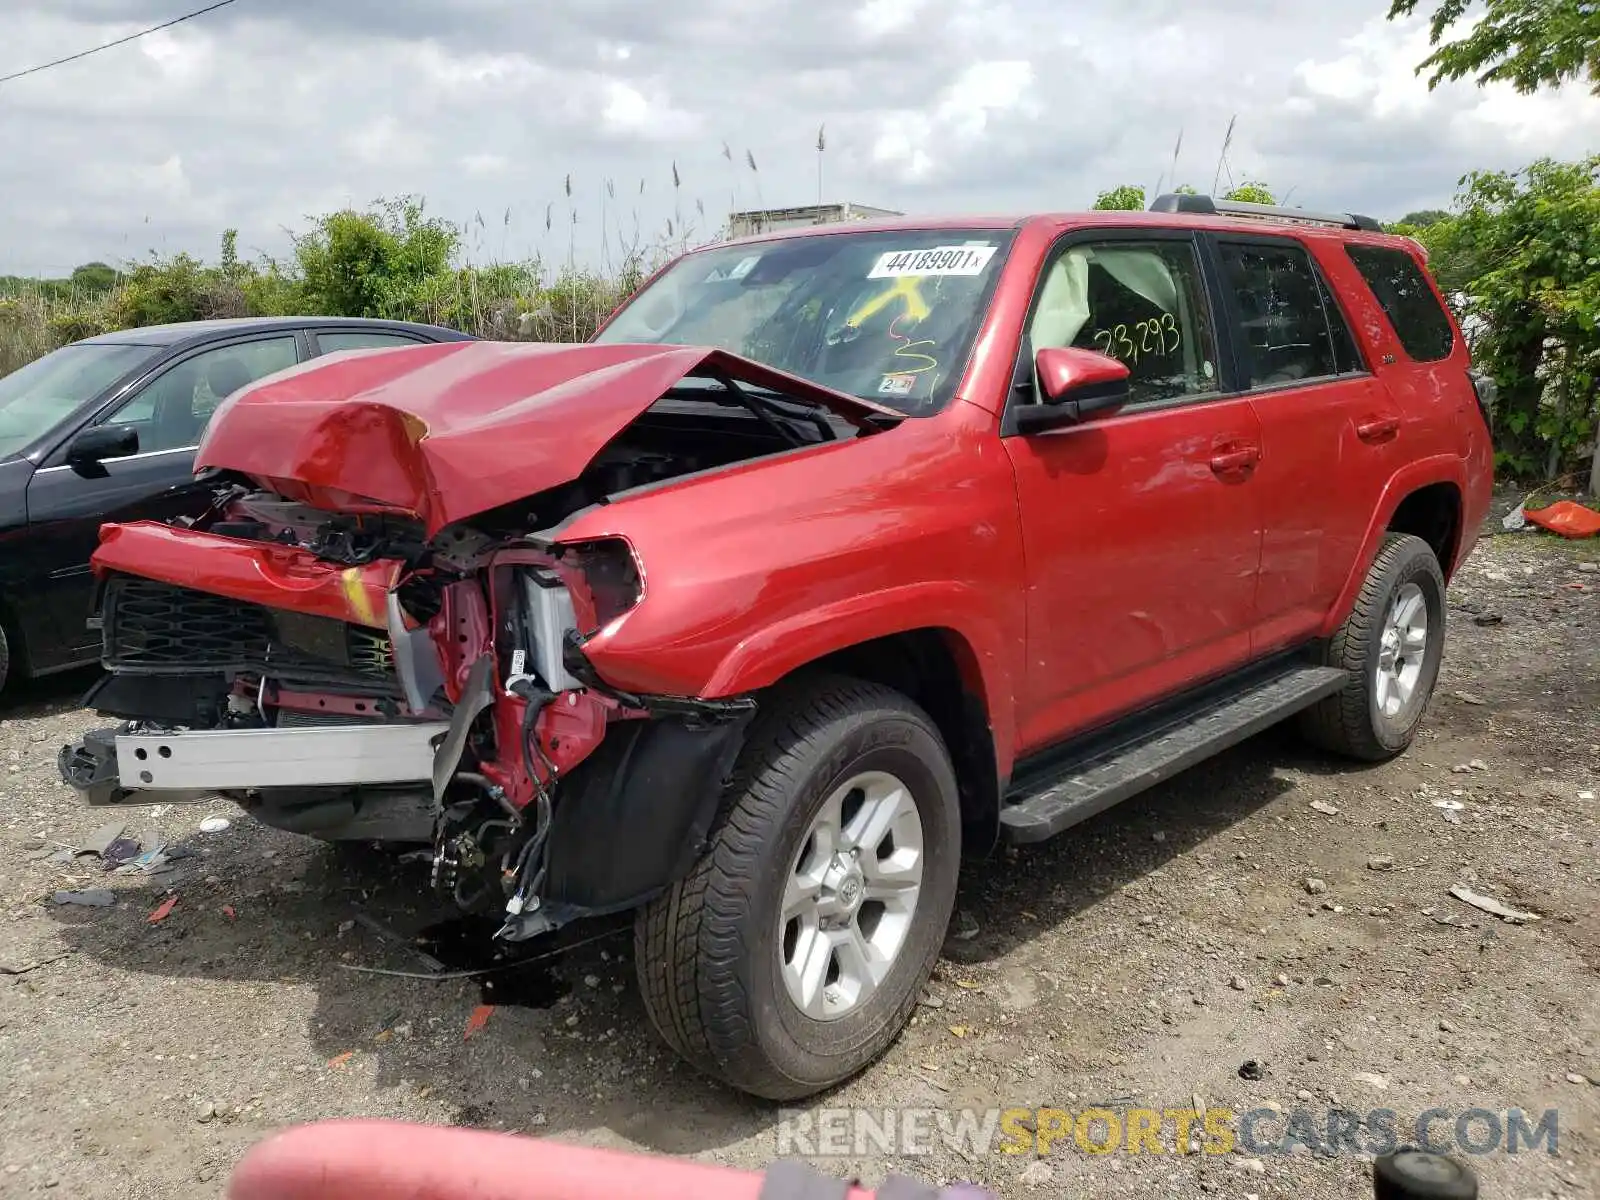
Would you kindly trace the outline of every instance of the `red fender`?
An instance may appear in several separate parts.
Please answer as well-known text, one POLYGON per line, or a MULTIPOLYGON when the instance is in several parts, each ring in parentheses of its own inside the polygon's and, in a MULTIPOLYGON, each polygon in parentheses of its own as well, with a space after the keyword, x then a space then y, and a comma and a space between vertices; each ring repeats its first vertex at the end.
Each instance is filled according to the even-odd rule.
POLYGON ((982 615, 982 598, 972 586, 954 581, 929 581, 846 597, 765 628, 740 642, 716 667, 700 694, 708 698, 729 696, 769 686, 796 670, 827 655, 871 640, 921 629, 943 629, 953 635, 952 646, 966 685, 979 698, 988 716, 1001 778, 1010 772, 1015 750, 1016 732, 1012 662, 1021 661, 1022 648, 1009 646, 994 622, 982 615))
POLYGON ((1450 559, 1458 567, 1476 540, 1476 522, 1468 504, 1469 493, 1464 460, 1454 455, 1438 455, 1407 464, 1391 478, 1376 508, 1353 568, 1335 603, 1324 620, 1318 636, 1330 637, 1343 623, 1353 609, 1359 592, 1397 510, 1405 498, 1422 487, 1442 483, 1453 484, 1461 494, 1463 509, 1456 533, 1456 543, 1450 559))

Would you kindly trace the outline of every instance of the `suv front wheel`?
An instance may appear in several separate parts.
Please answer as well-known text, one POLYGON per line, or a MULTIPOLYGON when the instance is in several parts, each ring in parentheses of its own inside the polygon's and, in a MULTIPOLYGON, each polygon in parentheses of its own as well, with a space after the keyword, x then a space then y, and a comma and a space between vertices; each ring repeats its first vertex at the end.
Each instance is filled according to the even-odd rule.
POLYGON ((1315 745, 1362 761, 1381 762, 1399 755, 1412 743, 1437 681, 1444 647, 1445 623, 1445 580, 1438 560, 1428 543, 1413 535, 1387 534, 1366 577, 1351 614, 1323 648, 1323 663, 1349 670, 1352 679, 1342 690, 1302 713, 1301 729, 1315 745))
POLYGON ((635 930, 635 958, 641 992, 653 1026, 676 1052, 704 1072, 759 1098, 793 1101, 846 1080, 875 1060, 903 1029, 934 966, 953 910, 960 856, 960 819, 957 786, 948 752, 930 718, 903 696, 880 686, 842 678, 813 680, 776 699, 752 727, 706 852, 688 876, 638 915, 635 930))

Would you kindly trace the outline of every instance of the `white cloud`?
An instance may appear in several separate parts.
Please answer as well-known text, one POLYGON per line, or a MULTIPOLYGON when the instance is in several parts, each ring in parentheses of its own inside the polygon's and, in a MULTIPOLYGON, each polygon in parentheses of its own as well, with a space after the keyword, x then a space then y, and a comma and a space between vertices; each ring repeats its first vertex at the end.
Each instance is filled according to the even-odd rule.
MULTIPOLYGON (((239 228, 241 245, 281 253, 309 214, 390 195, 424 194, 432 212, 467 221, 476 212, 512 213, 495 239, 507 254, 566 259, 570 236, 584 258, 637 227, 645 239, 702 200, 712 228, 728 208, 810 202, 817 194, 816 127, 827 123, 826 188, 831 197, 922 212, 1072 209, 1117 183, 1169 184, 1173 142, 1184 131, 1179 181, 1210 186, 1225 126, 1238 115, 1228 169, 1294 192, 1296 202, 1392 215, 1449 201, 1457 178, 1470 169, 1516 167, 1544 153, 1571 157, 1593 148, 1600 103, 1574 87, 1529 98, 1459 83, 1430 92, 1413 70, 1427 49, 1421 26, 1385 22, 1388 0, 1318 6, 1295 0, 974 0, 555 0, 536 6, 476 0, 277 0, 222 10, 107 53, 6 84, 0 135, 0 270, 63 273, 85 260, 185 249, 211 256, 222 228, 239 228), (565 218, 567 174, 573 176, 577 229, 565 218), (669 171, 676 161, 684 184, 675 196, 669 171)), ((58 0, 7 9, 4 66, 24 66, 118 37, 171 15, 166 0, 58 0)))

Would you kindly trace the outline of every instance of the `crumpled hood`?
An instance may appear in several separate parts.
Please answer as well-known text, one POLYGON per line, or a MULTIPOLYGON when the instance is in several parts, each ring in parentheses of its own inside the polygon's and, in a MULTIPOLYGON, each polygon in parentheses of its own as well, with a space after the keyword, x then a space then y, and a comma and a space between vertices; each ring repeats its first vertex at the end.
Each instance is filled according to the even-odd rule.
POLYGON ((577 478, 606 444, 671 388, 697 371, 719 369, 738 381, 817 401, 849 419, 902 413, 825 388, 719 350, 683 346, 509 343, 476 341, 354 353, 312 360, 231 395, 217 411, 197 452, 196 467, 235 470, 279 488, 286 483, 372 501, 414 513, 432 534, 445 526, 577 478))

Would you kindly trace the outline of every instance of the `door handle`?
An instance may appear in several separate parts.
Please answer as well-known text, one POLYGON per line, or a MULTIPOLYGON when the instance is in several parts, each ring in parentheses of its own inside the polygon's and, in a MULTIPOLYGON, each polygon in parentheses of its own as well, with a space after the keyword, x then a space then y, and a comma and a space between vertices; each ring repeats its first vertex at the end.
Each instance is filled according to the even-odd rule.
POLYGON ((1246 446, 1216 451, 1210 459, 1210 466, 1214 473, 1224 474, 1241 472, 1253 467, 1260 457, 1259 448, 1251 446, 1246 446))
POLYGON ((1397 435, 1400 423, 1399 417, 1370 417, 1357 424, 1356 431, 1359 438, 1368 443, 1382 443, 1391 440, 1397 435))

